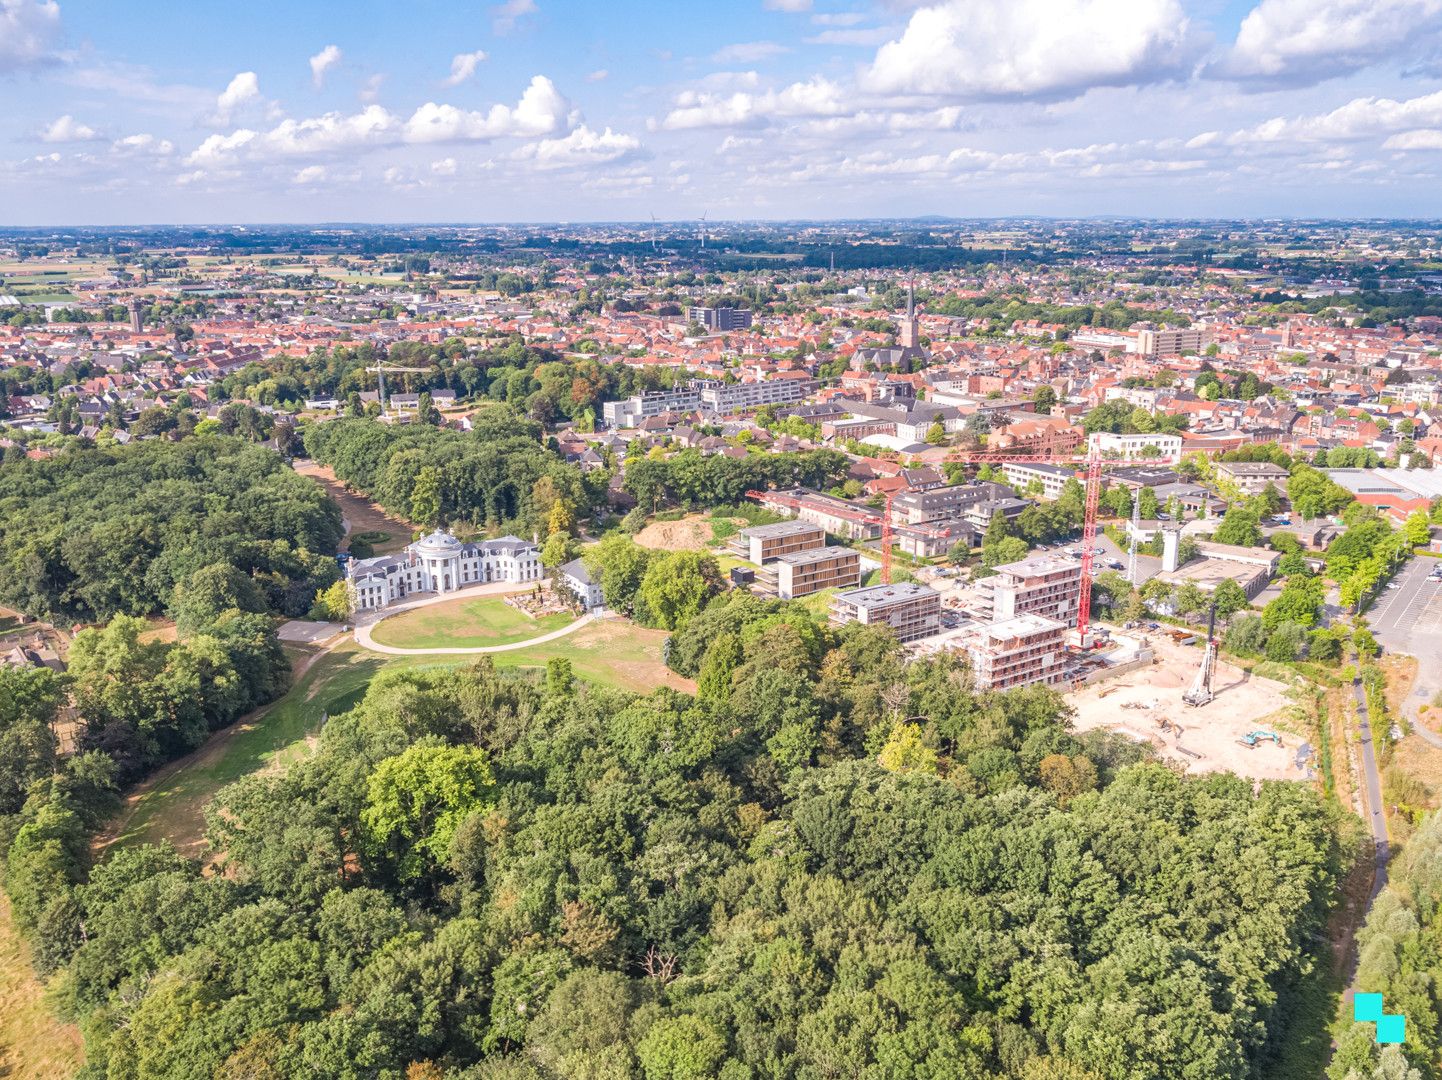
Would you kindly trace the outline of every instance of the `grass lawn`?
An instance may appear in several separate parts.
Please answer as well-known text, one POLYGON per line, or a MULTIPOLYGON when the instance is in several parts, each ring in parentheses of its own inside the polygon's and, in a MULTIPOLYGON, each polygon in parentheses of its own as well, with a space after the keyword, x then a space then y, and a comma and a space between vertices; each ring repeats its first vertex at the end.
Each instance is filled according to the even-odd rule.
POLYGON ((31 968, 28 949, 11 923, 8 899, 0 892, 0 1076, 41 1080, 67 1080, 78 1072, 84 1060, 78 1029, 55 1020, 44 1002, 44 989, 31 968))
MULTIPOLYGON (((393 657, 372 653, 347 642, 320 656, 285 696, 266 711, 219 734, 197 752, 160 770, 155 777, 127 800, 128 813, 110 841, 121 846, 168 840, 189 856, 204 856, 204 808, 221 787, 260 769, 282 767, 309 754, 323 715, 346 711, 362 699, 372 679, 384 669, 466 666, 481 658, 472 656, 393 657)), ((498 669, 543 669, 547 661, 556 656, 569 658, 578 679, 644 694, 662 685, 694 692, 694 684, 670 672, 661 661, 661 647, 667 633, 643 629, 621 620, 604 620, 547 644, 492 656, 498 669)))
POLYGON ((499 597, 490 596, 456 600, 413 609, 383 620, 372 629, 372 638, 381 644, 401 648, 485 647, 520 642, 561 629, 575 620, 570 613, 562 613, 533 619, 507 604, 499 597))

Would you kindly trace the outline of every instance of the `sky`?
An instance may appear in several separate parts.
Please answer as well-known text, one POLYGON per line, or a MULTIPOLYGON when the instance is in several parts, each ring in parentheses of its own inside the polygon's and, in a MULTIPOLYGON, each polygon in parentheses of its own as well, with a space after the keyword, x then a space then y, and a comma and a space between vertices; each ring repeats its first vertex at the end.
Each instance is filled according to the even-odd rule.
POLYGON ((950 216, 1441 217, 1442 209, 1442 0, 649 0, 449 0, 325 3, 308 0, 0 0, 0 224, 610 221, 950 216))

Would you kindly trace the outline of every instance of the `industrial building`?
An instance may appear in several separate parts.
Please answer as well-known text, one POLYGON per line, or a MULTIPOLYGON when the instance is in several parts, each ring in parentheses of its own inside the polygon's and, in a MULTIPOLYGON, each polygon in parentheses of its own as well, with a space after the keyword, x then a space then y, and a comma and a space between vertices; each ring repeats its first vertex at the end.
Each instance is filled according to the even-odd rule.
POLYGON ((866 587, 839 593, 833 598, 829 618, 833 625, 840 626, 853 622, 869 625, 886 625, 892 628, 899 640, 906 642, 936 634, 940 626, 941 598, 939 593, 929 587, 912 583, 900 583, 866 587))

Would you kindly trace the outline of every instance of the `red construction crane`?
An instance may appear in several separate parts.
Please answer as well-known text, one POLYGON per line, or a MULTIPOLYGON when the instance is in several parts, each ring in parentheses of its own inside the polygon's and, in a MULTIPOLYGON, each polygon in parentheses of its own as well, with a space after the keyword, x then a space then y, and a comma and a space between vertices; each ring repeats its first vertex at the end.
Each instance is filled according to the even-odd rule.
MULTIPOLYGON (((1147 459, 1111 461, 1094 452, 1072 456, 1034 455, 979 451, 949 455, 941 462, 973 465, 1019 463, 1041 463, 1072 467, 1085 472, 1080 591, 1077 619, 1078 640, 1085 643, 1089 630, 1094 552, 1103 465, 1110 464, 1141 467, 1174 465, 1178 459, 1168 456, 1147 459)), ((881 581, 891 584, 893 556, 892 503, 900 490, 886 493, 881 528, 881 581)), ((769 493, 749 490, 747 496, 759 499, 769 493)))

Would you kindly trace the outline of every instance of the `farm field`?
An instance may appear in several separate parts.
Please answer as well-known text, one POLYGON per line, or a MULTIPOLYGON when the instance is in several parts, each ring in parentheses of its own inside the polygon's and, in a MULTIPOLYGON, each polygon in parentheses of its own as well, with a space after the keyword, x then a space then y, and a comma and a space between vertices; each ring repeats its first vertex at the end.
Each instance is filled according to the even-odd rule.
POLYGON ((460 648, 502 645, 528 640, 561 629, 575 620, 569 612, 533 618, 505 603, 501 597, 488 596, 452 601, 413 609, 384 619, 373 627, 371 633, 375 642, 399 648, 460 648))

